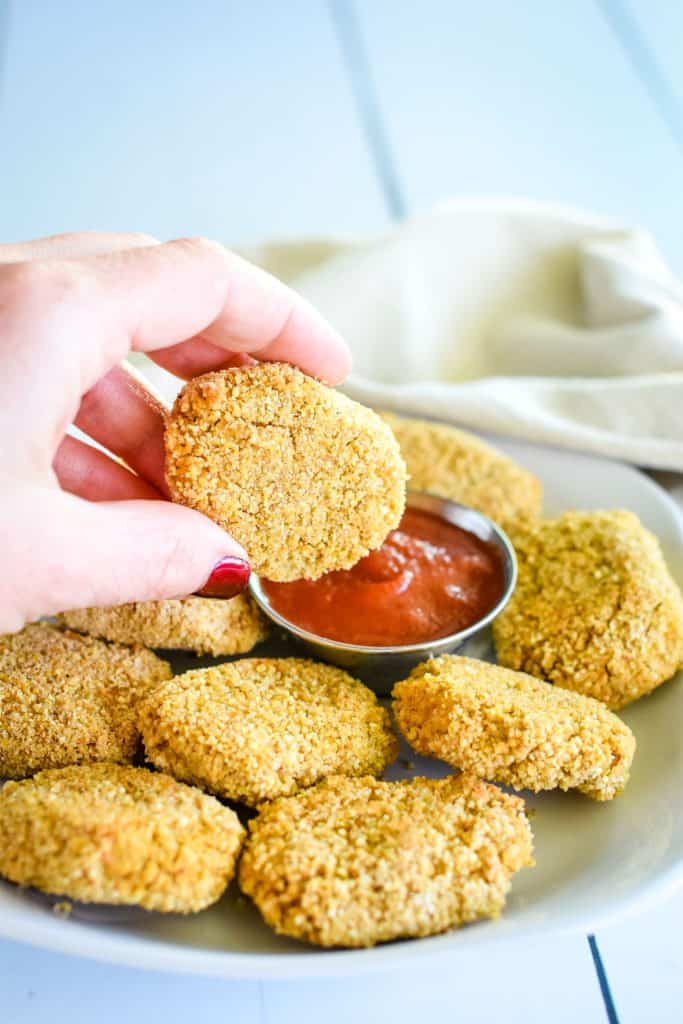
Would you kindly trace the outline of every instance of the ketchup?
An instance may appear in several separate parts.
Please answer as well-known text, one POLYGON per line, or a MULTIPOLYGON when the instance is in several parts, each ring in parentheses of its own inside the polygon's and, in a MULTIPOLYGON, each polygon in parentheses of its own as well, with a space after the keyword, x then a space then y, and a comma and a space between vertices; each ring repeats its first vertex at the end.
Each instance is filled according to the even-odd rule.
POLYGON ((462 630, 482 619, 499 602, 505 587, 504 568, 499 550, 472 533, 424 511, 407 508, 398 528, 390 533, 380 548, 371 552, 350 569, 331 572, 316 580, 303 580, 287 583, 261 582, 273 608, 285 618, 301 628, 322 637, 362 646, 393 646, 431 641, 462 630))

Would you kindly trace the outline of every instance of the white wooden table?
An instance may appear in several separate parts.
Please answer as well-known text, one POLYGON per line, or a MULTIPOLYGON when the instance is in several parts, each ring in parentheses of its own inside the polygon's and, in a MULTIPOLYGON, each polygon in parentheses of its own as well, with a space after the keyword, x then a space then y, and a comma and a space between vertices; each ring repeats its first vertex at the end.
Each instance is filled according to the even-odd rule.
MULTIPOLYGON (((683 6, 676 0, 419 0, 288 0, 202 0, 141 3, 137 0, 0 0, 0 238, 10 240, 74 229, 144 230, 161 237, 200 233, 241 244, 275 236, 367 232, 454 194, 527 195, 579 205, 651 228, 672 265, 683 274, 683 6)), ((347 980, 258 984, 167 976, 101 965, 0 942, 0 1020, 5 1024, 163 1019, 167 1024, 229 1020, 257 1024, 425 1019, 522 1022, 679 1021, 683 996, 682 896, 595 936, 565 936, 495 952, 495 958, 467 952, 449 964, 347 980)))

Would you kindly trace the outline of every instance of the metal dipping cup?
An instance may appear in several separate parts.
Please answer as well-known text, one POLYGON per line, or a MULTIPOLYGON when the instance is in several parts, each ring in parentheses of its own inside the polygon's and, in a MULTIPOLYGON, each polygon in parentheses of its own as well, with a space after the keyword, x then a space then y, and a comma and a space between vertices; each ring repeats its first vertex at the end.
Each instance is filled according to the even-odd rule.
POLYGON ((514 590, 517 578, 517 565, 513 546, 504 531, 485 515, 464 505, 423 492, 408 492, 407 507, 430 513, 473 534, 497 548, 503 560, 504 590, 498 603, 481 619, 465 629, 438 639, 425 642, 390 646, 367 646, 345 643, 308 632, 285 618, 271 606, 258 578, 253 573, 250 582, 250 590, 257 604, 270 620, 316 658, 340 666, 372 688, 379 695, 388 695, 395 682, 406 677, 415 666, 428 658, 457 651, 463 654, 472 653, 475 646, 481 649, 482 635, 507 604, 514 590))

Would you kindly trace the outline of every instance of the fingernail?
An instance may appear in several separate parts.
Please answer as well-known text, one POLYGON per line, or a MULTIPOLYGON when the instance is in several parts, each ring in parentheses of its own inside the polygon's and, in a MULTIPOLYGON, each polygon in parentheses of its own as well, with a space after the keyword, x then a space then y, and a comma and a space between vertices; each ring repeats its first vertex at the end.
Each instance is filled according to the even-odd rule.
POLYGON ((240 593, 247 585, 251 572, 249 564, 244 560, 233 556, 221 559, 214 567, 208 579, 198 594, 205 597, 230 598, 240 593))

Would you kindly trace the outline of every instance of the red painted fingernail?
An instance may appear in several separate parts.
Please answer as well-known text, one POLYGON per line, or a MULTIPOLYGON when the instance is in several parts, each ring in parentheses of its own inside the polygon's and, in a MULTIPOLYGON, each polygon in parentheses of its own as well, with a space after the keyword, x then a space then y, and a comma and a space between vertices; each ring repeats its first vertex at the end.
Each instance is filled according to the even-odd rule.
POLYGON ((251 571, 249 565, 245 560, 235 557, 227 557, 220 560, 214 567, 206 583, 197 593, 202 597, 231 598, 240 593, 246 586, 249 580, 251 571))

